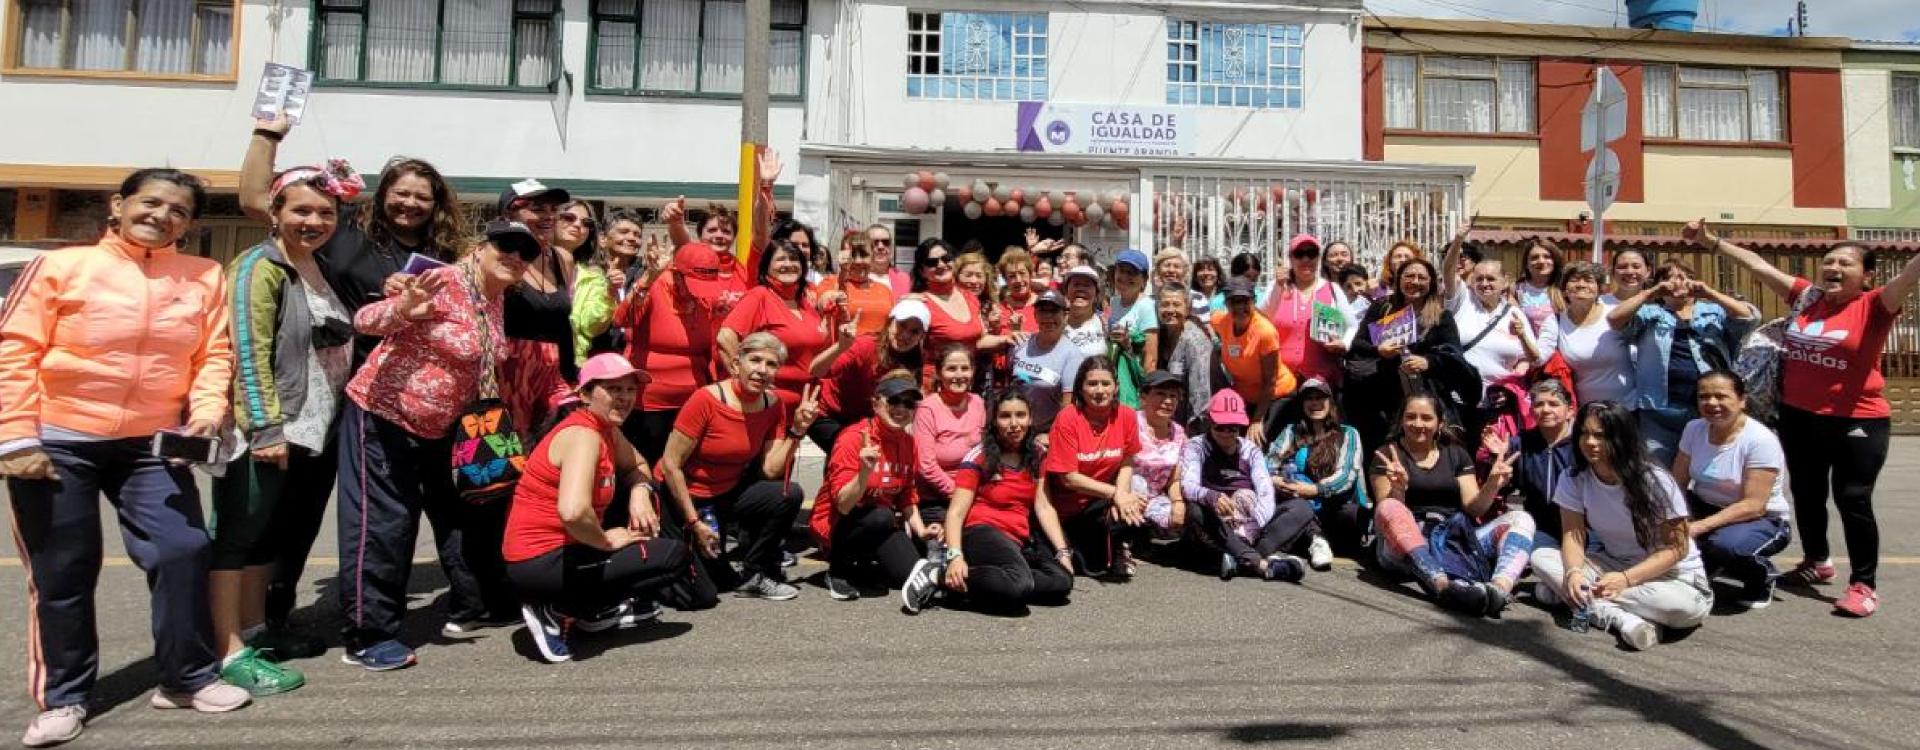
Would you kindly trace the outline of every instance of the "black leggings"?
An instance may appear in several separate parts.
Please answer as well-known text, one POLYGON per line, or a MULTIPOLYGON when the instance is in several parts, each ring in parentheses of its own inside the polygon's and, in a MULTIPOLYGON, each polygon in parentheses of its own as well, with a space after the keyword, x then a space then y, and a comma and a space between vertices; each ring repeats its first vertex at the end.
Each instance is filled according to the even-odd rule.
POLYGON ((825 453, 831 455, 833 446, 839 433, 845 429, 846 423, 836 416, 828 415, 819 418, 812 424, 807 432, 808 438, 825 453))
POLYGON ((844 577, 851 573, 854 566, 866 561, 877 561, 889 585, 896 588, 904 584, 920 556, 915 544, 897 522, 891 508, 875 505, 862 505, 834 520, 831 532, 828 557, 830 575, 844 577))
POLYGON ((641 455, 652 465, 658 464, 679 412, 678 408, 672 410, 633 411, 622 425, 622 433, 641 455))
POLYGON ((1879 532, 1871 503, 1875 485, 1889 450, 1891 424, 1888 418, 1860 419, 1819 415, 1782 405, 1778 433, 1784 448, 1803 550, 1807 560, 1825 560, 1831 556, 1827 535, 1829 486, 1841 520, 1851 568, 1850 581, 1874 587, 1879 557, 1879 532))
POLYGON ((672 539, 656 538, 633 543, 611 553, 581 544, 570 544, 530 559, 506 564, 506 575, 523 601, 556 606, 564 614, 579 617, 595 615, 630 598, 650 598, 660 589, 678 580, 691 577, 691 554, 686 546, 672 539))
POLYGON ((1071 549, 1078 554, 1083 569, 1077 572, 1090 575, 1106 572, 1122 543, 1137 543, 1145 538, 1145 527, 1134 527, 1110 518, 1111 500, 1100 500, 1089 504, 1078 514, 1061 520, 1062 530, 1071 549))
POLYGON ((966 581, 968 602, 985 610, 1016 608, 1029 602, 1062 603, 1073 587, 1072 575, 1046 550, 1031 540, 1023 545, 1001 530, 989 525, 978 524, 968 526, 963 530, 962 545, 968 571, 966 581))
POLYGON ((777 480, 743 481, 731 490, 711 499, 694 498, 695 507, 712 504, 723 528, 732 531, 738 543, 737 553, 746 575, 761 574, 783 581, 782 554, 785 540, 803 504, 802 491, 798 485, 777 480))
POLYGON ((1319 529, 1317 518, 1305 499, 1287 498, 1277 502, 1273 516, 1251 543, 1228 531, 1216 509, 1210 503, 1189 501, 1189 513, 1202 520, 1208 530, 1223 544, 1225 553, 1231 555, 1244 568, 1255 568, 1260 560, 1280 552, 1292 551, 1304 546, 1319 529))

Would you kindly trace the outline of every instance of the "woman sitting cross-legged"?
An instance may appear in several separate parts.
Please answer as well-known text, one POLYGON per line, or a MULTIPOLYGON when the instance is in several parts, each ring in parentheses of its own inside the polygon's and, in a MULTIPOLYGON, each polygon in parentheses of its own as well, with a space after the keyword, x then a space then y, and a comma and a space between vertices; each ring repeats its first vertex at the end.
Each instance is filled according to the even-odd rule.
POLYGON ((1513 454, 1496 455, 1485 484, 1476 479, 1474 462, 1443 419, 1435 396, 1421 394, 1406 399, 1395 436, 1376 454, 1369 471, 1374 494, 1380 498, 1376 517, 1378 561, 1388 572, 1413 578, 1426 594, 1448 609, 1478 616, 1497 617, 1509 601, 1511 589, 1526 569, 1533 546, 1534 522, 1525 511, 1497 512, 1494 499, 1510 476, 1513 454))
POLYGON ((1179 476, 1189 515, 1195 516, 1201 528, 1221 550, 1220 576, 1224 581, 1243 571, 1255 573, 1268 580, 1298 582, 1305 576, 1306 562, 1285 551, 1305 545, 1320 532, 1314 513, 1304 499, 1291 495, 1277 505, 1265 458, 1258 444, 1246 436, 1250 421, 1244 400, 1237 391, 1227 388, 1213 395, 1207 410, 1208 433, 1190 438, 1183 449, 1179 476))
POLYGON ((571 660, 567 633, 568 625, 591 633, 629 625, 658 616, 652 593, 690 575, 692 554, 681 541, 659 537, 659 519, 646 462, 619 429, 633 409, 641 386, 651 379, 619 354, 604 352, 583 363, 574 402, 562 407, 563 415, 530 454, 508 511, 502 553, 508 578, 522 602, 523 619, 544 660, 555 663, 571 660), (629 485, 626 527, 602 528, 616 492, 616 483, 629 485))

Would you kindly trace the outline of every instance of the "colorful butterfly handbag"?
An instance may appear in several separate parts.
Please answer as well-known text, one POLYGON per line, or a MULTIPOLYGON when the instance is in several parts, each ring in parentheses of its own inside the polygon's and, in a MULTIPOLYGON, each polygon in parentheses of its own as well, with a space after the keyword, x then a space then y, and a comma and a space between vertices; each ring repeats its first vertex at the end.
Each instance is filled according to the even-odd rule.
POLYGON ((524 468, 528 450, 510 414, 499 397, 492 343, 492 328, 485 311, 485 304, 469 278, 466 283, 479 319, 483 355, 483 367, 478 398, 461 412, 453 424, 451 460, 453 482, 460 496, 470 504, 487 504, 510 497, 524 468))

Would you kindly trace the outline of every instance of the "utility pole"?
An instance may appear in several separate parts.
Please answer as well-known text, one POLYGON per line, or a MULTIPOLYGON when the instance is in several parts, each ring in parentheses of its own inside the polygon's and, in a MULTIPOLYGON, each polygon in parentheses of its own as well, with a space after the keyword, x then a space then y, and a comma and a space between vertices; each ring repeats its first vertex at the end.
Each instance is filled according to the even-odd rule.
POLYGON ((1798 0, 1796 11, 1796 21, 1795 26, 1796 32, 1796 36, 1807 36, 1808 8, 1805 0, 1798 0))
POLYGON ((739 214, 736 248, 742 263, 752 254, 750 250, 764 239, 756 235, 755 218, 760 215, 758 157, 768 140, 768 124, 770 20, 770 0, 745 0, 740 166, 740 176, 738 202, 739 214))

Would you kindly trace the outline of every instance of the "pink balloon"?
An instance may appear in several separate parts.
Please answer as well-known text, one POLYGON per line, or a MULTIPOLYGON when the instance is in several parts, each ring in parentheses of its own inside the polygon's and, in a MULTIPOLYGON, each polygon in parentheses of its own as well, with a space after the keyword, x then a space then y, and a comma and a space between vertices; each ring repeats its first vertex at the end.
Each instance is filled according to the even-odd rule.
POLYGON ((1003 207, 1001 203, 997 198, 989 197, 985 202, 983 208, 985 215, 991 217, 997 217, 1002 215, 1003 211, 1003 207))
POLYGON ((903 191, 901 200, 903 209, 910 214, 919 214, 927 212, 930 205, 930 196, 926 190, 917 186, 903 191))
POLYGON ((1048 218, 1053 212, 1052 200, 1047 195, 1042 195, 1033 206, 1037 218, 1042 219, 1048 218))

